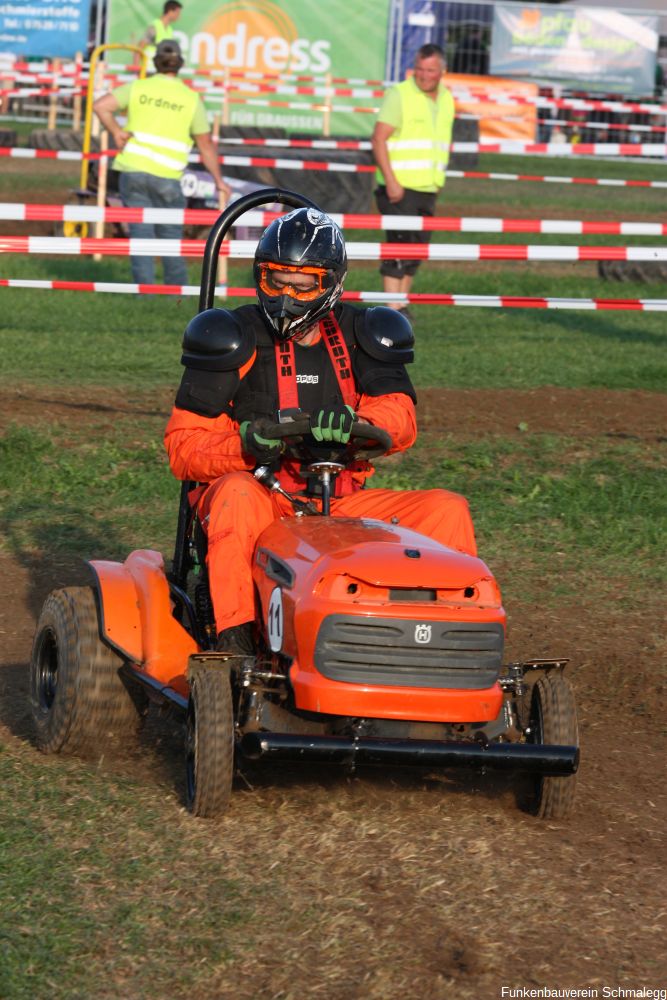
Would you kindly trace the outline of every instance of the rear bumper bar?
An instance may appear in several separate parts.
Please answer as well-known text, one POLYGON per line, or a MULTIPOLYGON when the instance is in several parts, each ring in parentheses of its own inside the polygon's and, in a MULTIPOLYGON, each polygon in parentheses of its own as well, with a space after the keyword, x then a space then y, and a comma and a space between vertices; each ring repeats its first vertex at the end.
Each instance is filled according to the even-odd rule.
POLYGON ((306 736, 295 734, 254 732, 243 735, 239 749, 247 759, 318 761, 346 765, 399 765, 433 767, 487 768, 497 770, 518 770, 554 776, 566 776, 576 773, 579 762, 579 750, 578 746, 507 743, 484 744, 469 742, 449 742, 430 740, 389 739, 374 737, 357 738, 340 736, 306 736))

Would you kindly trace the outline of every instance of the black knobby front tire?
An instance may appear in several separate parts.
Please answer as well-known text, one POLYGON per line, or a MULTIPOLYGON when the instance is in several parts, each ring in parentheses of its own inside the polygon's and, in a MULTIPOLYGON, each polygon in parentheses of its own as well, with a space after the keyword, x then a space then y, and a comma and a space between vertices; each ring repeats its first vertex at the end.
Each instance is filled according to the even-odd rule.
POLYGON ((190 696, 186 724, 186 800, 188 809, 196 816, 204 818, 215 818, 221 816, 228 807, 231 795, 234 767, 234 714, 230 674, 228 670, 220 667, 205 667, 194 672, 190 680, 190 696))
MULTIPOLYGON (((542 675, 533 686, 530 706, 530 740, 537 744, 564 745, 578 745, 579 741, 575 697, 569 681, 561 673, 553 672, 542 675)), ((527 806, 533 814, 544 819, 566 819, 573 813, 576 791, 576 776, 561 777, 545 776, 535 779, 527 806)))
POLYGON ((96 597, 92 587, 77 587, 54 591, 47 597, 38 622, 33 645, 30 668, 31 703, 38 747, 45 752, 99 753, 116 737, 134 737, 145 709, 145 699, 121 676, 122 658, 100 640, 96 597))

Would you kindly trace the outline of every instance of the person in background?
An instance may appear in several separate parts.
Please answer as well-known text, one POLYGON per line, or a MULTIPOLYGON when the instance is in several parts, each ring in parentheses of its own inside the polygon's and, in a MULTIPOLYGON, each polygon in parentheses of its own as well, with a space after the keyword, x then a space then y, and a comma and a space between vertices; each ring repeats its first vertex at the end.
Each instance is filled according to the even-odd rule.
MULTIPOLYGON (((184 61, 177 42, 166 40, 158 44, 154 61, 157 74, 121 86, 99 98, 93 108, 103 127, 108 130, 119 152, 113 166, 119 173, 119 190, 123 204, 128 207, 183 209, 187 203, 179 182, 187 163, 193 139, 203 164, 212 176, 218 190, 227 200, 232 192, 221 176, 217 153, 212 140, 205 109, 199 96, 176 77, 184 61), (118 111, 127 113, 127 122, 123 128, 114 117, 118 111)), ((182 224, 157 224, 145 223, 130 223, 130 238, 182 239, 182 224)), ((138 284, 153 284, 155 280, 154 258, 147 256, 131 256, 132 279, 138 284)), ((164 280, 166 284, 183 285, 188 281, 186 263, 181 257, 163 257, 164 280)))
POLYGON ((173 24, 179 19, 182 9, 182 4, 176 0, 166 0, 162 15, 151 23, 138 43, 139 47, 144 50, 149 60, 154 59, 157 47, 162 41, 173 39, 173 24))
MULTIPOLYGON (((426 44, 416 52, 413 75, 390 89, 385 96, 373 131, 372 142, 378 186, 375 193, 378 210, 383 215, 434 216, 438 192, 444 186, 455 115, 453 94, 440 82, 446 68, 443 50, 438 45, 426 44)), ((394 259, 382 261, 380 268, 385 292, 409 293, 419 264, 419 260, 394 259)), ((430 233, 422 230, 392 230, 385 235, 388 242, 410 244, 430 242, 430 233)), ((402 303, 391 303, 394 308, 404 308, 402 303)))
POLYGON ((487 75, 489 63, 488 49, 484 39, 482 29, 477 25, 473 25, 464 32, 456 46, 452 62, 451 72, 456 73, 479 75, 487 75))
MULTIPOLYGON (((268 464, 285 490, 319 505, 317 487, 309 481, 307 469, 270 434, 279 412, 298 410, 309 417, 308 448, 314 461, 345 450, 357 427, 369 423, 385 429, 391 436, 390 454, 408 449, 416 439, 415 393, 404 365, 412 361, 414 338, 407 318, 384 307, 362 309, 341 302, 348 260, 342 232, 328 216, 313 208, 300 208, 273 221, 261 236, 255 253, 254 274, 258 303, 230 310, 208 309, 195 316, 185 331, 182 360, 185 369, 164 438, 172 471, 177 478, 207 484, 191 497, 208 540, 207 566, 218 635, 217 650, 251 654, 256 613, 251 563, 258 536, 277 518, 295 515, 289 500, 262 486, 253 475, 255 467, 268 464)), ((360 459, 338 476, 330 510, 333 517, 370 517, 412 528, 456 550, 476 554, 474 530, 466 498, 443 489, 417 490, 363 489, 373 466, 360 459)))

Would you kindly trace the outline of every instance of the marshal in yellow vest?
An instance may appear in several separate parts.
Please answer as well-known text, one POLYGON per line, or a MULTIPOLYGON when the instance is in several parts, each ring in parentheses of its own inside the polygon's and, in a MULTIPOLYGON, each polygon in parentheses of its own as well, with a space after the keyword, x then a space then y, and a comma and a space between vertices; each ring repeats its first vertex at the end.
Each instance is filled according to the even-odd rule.
POLYGON ((199 98, 196 93, 175 77, 162 74, 157 74, 148 78, 135 81, 131 88, 126 129, 132 136, 121 153, 116 157, 115 165, 118 170, 144 172, 167 178, 179 178, 188 163, 188 156, 192 145, 191 126, 199 98))
MULTIPOLYGON (((403 187, 415 190, 435 192, 445 184, 445 170, 448 162, 455 112, 454 100, 449 90, 440 85, 437 102, 422 92, 411 77, 396 86, 401 100, 401 123, 388 139, 387 146, 390 163, 397 180, 403 187)), ((379 183, 385 183, 379 170, 376 175, 379 183)))
POLYGON ((174 33, 172 25, 164 25, 161 18, 156 18, 151 25, 154 29, 155 33, 155 41, 152 45, 146 46, 144 50, 149 60, 152 60, 156 54, 157 46, 164 40, 173 39, 174 33))

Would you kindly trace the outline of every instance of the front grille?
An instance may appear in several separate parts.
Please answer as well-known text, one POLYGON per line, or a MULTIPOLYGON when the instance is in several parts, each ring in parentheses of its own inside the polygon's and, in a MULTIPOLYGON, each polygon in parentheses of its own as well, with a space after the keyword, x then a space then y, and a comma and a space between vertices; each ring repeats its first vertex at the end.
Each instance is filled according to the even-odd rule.
POLYGON ((492 686, 497 679, 502 661, 505 631, 500 623, 459 622, 376 618, 347 615, 330 615, 323 620, 318 633, 315 650, 315 666, 320 673, 333 680, 359 684, 417 687, 480 689, 492 686))

